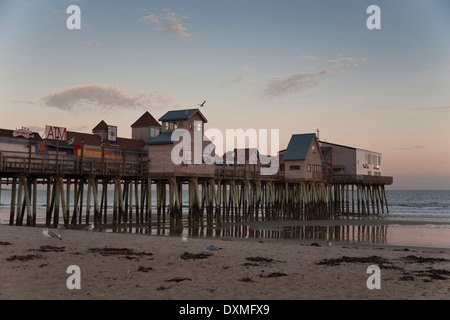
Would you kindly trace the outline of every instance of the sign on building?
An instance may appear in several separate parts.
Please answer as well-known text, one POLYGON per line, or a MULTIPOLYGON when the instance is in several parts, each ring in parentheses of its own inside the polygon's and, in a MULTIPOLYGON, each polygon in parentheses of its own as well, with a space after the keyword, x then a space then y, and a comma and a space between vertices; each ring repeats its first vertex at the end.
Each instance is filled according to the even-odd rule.
POLYGON ((45 133, 44 135, 45 139, 62 140, 67 140, 67 129, 63 127, 59 127, 46 125, 45 128, 45 133))
POLYGON ((12 133, 13 137, 17 137, 21 136, 28 139, 33 137, 33 133, 30 129, 26 127, 22 127, 21 129, 17 129, 12 133))
POLYGON ((108 141, 112 142, 116 142, 117 140, 117 126, 114 126, 108 125, 108 141))

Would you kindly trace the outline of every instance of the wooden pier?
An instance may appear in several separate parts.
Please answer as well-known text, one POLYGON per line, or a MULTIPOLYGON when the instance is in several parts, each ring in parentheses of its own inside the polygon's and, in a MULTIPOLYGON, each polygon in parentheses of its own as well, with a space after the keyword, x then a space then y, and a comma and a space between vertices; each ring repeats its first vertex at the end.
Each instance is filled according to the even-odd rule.
POLYGON ((30 155, 19 154, 12 156, 0 156, 0 191, 7 185, 11 190, 9 225, 36 226, 38 185, 46 189, 46 213, 45 226, 56 227, 62 222, 66 228, 93 223, 98 230, 108 225, 113 228, 152 227, 153 223, 160 224, 169 219, 171 228, 179 230, 186 215, 189 226, 200 227, 221 226, 225 223, 295 219, 301 220, 330 219, 340 217, 376 215, 389 212, 384 185, 392 184, 392 177, 376 176, 332 176, 320 173, 311 180, 286 180, 283 175, 261 176, 259 168, 216 166, 215 175, 209 176, 151 174, 147 161, 108 160, 95 158, 89 159, 76 156, 47 156, 35 157, 30 155), (113 190, 112 208, 108 208, 108 190, 113 190))

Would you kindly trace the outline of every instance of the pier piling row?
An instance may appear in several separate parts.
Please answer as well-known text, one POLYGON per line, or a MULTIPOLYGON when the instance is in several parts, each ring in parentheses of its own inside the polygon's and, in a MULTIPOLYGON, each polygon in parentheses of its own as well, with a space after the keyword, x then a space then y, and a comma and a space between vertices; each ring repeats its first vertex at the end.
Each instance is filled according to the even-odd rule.
POLYGON ((46 191, 45 222, 46 227, 58 227, 61 223, 67 228, 79 225, 93 223, 96 228, 100 229, 106 226, 123 227, 143 226, 152 227, 153 223, 161 224, 169 220, 171 229, 182 227, 184 217, 190 226, 203 227, 220 226, 225 223, 296 219, 300 220, 333 219, 337 217, 366 216, 389 212, 385 189, 385 183, 377 181, 367 182, 355 179, 343 181, 288 181, 278 178, 259 178, 255 179, 212 177, 179 177, 123 176, 50 174, 46 175, 38 174, 11 173, 0 175, 0 189, 7 187, 11 189, 9 225, 19 225, 36 226, 38 185, 46 191), (113 190, 113 200, 108 199, 108 190, 113 190))

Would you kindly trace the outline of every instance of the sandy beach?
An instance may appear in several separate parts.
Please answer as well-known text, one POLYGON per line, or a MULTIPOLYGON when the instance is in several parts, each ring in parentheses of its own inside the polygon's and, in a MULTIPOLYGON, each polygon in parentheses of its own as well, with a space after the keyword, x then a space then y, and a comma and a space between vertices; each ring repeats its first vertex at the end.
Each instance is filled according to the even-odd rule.
POLYGON ((450 249, 358 244, 341 244, 300 240, 294 240, 189 238, 185 242, 179 237, 117 233, 91 232, 79 230, 58 230, 64 241, 47 238, 42 235, 42 228, 20 227, 0 225, 0 300, 15 299, 114 299, 189 300, 238 300, 242 299, 261 300, 344 299, 448 299, 450 295, 450 249), (68 289, 67 281, 71 274, 66 271, 71 264, 79 267, 81 289, 68 289), (368 289, 367 280, 372 275, 366 272, 372 264, 380 267, 380 289, 368 289), (204 254, 203 249, 212 243, 222 249, 204 254))

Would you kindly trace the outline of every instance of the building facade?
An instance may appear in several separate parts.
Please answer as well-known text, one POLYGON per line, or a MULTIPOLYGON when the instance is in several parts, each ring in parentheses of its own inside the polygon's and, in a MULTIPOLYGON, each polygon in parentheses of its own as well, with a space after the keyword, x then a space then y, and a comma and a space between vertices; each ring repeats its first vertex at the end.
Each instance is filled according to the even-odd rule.
POLYGON ((280 172, 284 172, 284 176, 287 181, 292 180, 305 180, 309 181, 322 179, 322 164, 324 160, 316 135, 313 133, 308 134, 296 134, 292 136, 288 145, 287 149, 279 151, 280 172))
POLYGON ((382 176, 382 154, 377 152, 341 145, 328 142, 320 141, 320 147, 324 155, 324 166, 335 175, 365 175, 382 176))

